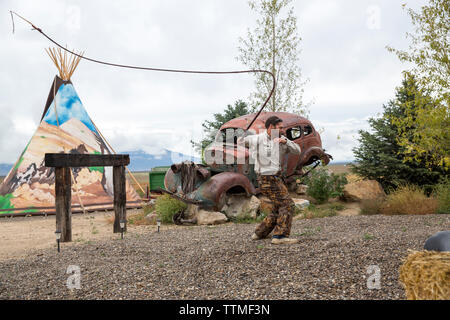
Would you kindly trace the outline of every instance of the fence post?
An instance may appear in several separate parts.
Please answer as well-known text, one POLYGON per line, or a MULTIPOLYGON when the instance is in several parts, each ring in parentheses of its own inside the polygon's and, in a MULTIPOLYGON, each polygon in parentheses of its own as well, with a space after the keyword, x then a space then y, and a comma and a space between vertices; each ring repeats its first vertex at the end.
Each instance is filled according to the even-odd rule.
POLYGON ((61 242, 72 242, 71 210, 71 176, 69 167, 55 167, 55 198, 56 220, 56 229, 61 232, 61 242))
MULTIPOLYGON (((120 225, 120 220, 126 220, 126 187, 125 180, 126 182, 125 173, 125 166, 113 166, 113 174, 114 196, 114 203, 115 217, 113 231, 114 233, 118 233, 122 232, 120 225)), ((126 232, 126 223, 123 231, 126 232)))

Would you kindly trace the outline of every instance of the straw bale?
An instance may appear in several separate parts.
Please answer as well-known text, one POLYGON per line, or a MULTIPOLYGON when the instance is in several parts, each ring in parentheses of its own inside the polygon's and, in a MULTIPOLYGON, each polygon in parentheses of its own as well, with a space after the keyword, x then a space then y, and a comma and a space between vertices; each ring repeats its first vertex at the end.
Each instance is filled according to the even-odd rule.
POLYGON ((412 300, 450 300, 450 252, 424 251, 411 251, 400 268, 400 281, 405 287, 407 299, 412 300))

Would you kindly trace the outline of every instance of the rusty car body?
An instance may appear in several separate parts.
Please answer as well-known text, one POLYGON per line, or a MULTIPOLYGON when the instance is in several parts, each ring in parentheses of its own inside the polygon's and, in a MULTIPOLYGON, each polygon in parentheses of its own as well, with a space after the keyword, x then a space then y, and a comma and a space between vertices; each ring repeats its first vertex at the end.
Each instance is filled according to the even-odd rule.
MULTIPOLYGON (((222 125, 212 144, 205 149, 205 153, 213 155, 215 161, 210 161, 205 164, 197 164, 190 162, 185 162, 177 164, 173 164, 166 174, 164 184, 166 189, 164 191, 185 202, 197 204, 204 208, 220 211, 225 206, 228 194, 245 194, 249 196, 258 194, 259 190, 254 165, 249 160, 250 156, 248 148, 238 148, 237 139, 244 134, 244 130, 254 118, 256 114, 249 114, 231 120, 222 125), (233 134, 229 138, 230 129, 233 134), (240 162, 236 159, 245 159, 240 162)), ((309 120, 296 114, 284 112, 262 112, 249 128, 250 132, 257 134, 265 130, 265 121, 272 116, 277 116, 283 120, 283 126, 281 133, 301 147, 300 155, 288 154, 281 160, 282 170, 281 175, 289 187, 295 184, 296 179, 304 174, 303 168, 308 165, 321 162, 324 166, 333 158, 323 150, 320 135, 309 120)))

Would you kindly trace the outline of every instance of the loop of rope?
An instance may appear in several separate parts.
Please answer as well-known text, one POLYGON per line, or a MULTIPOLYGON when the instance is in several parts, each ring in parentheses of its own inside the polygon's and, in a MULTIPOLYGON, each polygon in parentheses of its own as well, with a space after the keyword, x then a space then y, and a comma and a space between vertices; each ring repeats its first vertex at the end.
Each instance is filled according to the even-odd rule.
POLYGON ((39 28, 37 27, 31 22, 13 11, 10 11, 13 25, 13 34, 14 32, 14 23, 13 14, 20 18, 32 26, 32 30, 36 30, 40 33, 51 42, 60 48, 71 54, 81 58, 95 63, 107 65, 115 67, 134 69, 151 71, 168 72, 177 73, 200 74, 230 74, 253 73, 263 73, 270 74, 273 81, 273 85, 271 90, 267 98, 263 104, 261 108, 247 127, 246 131, 248 130, 260 114, 272 96, 275 89, 276 83, 275 77, 273 73, 269 71, 257 69, 251 70, 222 71, 206 71, 192 70, 170 69, 147 67, 135 66, 112 63, 95 59, 90 58, 83 55, 80 55, 64 47, 50 37, 39 28))

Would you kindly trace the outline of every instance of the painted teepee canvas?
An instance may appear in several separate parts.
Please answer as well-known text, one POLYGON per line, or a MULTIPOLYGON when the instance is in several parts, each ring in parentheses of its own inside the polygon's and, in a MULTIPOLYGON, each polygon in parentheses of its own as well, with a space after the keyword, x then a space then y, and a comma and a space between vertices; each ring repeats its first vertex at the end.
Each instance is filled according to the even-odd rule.
MULTIPOLYGON (((87 113, 68 76, 60 71, 60 75, 66 76, 66 81, 56 75, 50 91, 39 126, 17 161, 0 186, 0 215, 40 213, 53 213, 55 204, 54 178, 54 168, 44 167, 44 153, 100 154, 112 154, 98 129, 87 113)), ((72 168, 72 212, 86 210, 113 208, 113 190, 112 167, 87 167, 85 168, 72 168)), ((142 204, 139 196, 127 180, 127 207, 138 206, 142 204)))

